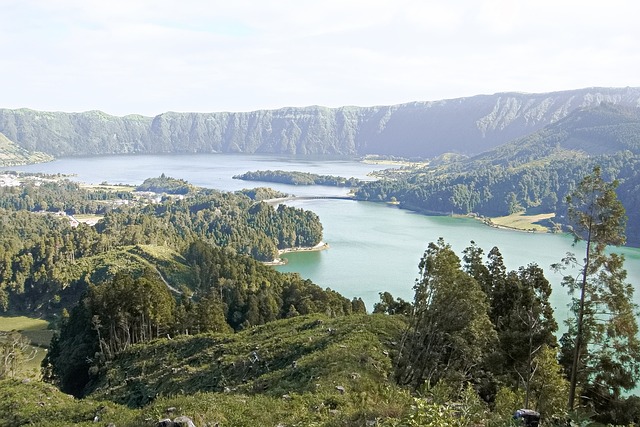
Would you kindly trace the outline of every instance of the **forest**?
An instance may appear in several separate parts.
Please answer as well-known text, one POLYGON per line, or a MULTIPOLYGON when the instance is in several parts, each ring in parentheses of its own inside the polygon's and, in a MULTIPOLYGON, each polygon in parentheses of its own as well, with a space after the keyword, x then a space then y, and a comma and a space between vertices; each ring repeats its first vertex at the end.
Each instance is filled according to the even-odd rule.
MULTIPOLYGON (((640 121, 636 110, 607 104, 573 113, 535 133, 472 158, 450 153, 431 160, 427 166, 390 170, 378 181, 357 183, 356 199, 399 203, 401 207, 426 212, 499 216, 521 211, 556 213, 554 227, 568 232, 586 247, 583 253, 569 253, 554 266, 570 299, 568 319, 557 319, 550 302, 552 289, 541 267, 532 263, 509 271, 498 246, 485 253, 473 241, 459 254, 442 238, 430 243, 420 259, 411 302, 383 292, 369 315, 361 298, 348 298, 292 273, 279 273, 267 265, 282 249, 314 246, 322 240, 323 227, 315 213, 264 201, 283 195, 265 188, 230 193, 196 187, 165 175, 149 179, 137 188, 106 185, 86 187, 60 177, 34 177, 18 186, 0 187, 0 307, 9 315, 27 314, 48 319, 55 332, 39 374, 26 381, 17 356, 28 353, 19 334, 3 334, 0 340, 0 425, 172 425, 186 417, 196 425, 449 426, 489 426, 537 425, 513 415, 538 414, 542 426, 627 426, 640 424, 640 398, 634 394, 640 379, 640 344, 633 284, 628 283, 623 256, 606 251, 606 247, 640 243, 639 192, 640 121), (81 215, 93 218, 94 226, 77 220, 81 215)), ((260 179, 298 180, 300 184, 327 184, 326 177, 279 171, 247 173, 260 179)))
MULTIPOLYGON (((162 246, 182 254, 194 241, 202 241, 236 254, 247 254, 259 261, 273 261, 280 249, 318 245, 322 238, 322 225, 315 213, 283 205, 274 208, 261 201, 252 199, 243 193, 225 193, 201 188, 185 197, 175 198, 168 195, 157 203, 138 197, 132 191, 117 187, 111 190, 83 188, 67 179, 36 184, 32 182, 20 187, 0 187, 0 208, 2 215, 0 226, 0 304, 4 309, 29 310, 34 314, 45 313, 52 307, 62 308, 77 298, 76 285, 86 282, 85 277, 100 280, 108 275, 109 268, 95 268, 108 260, 126 256, 119 253, 123 248, 144 245, 162 246), (94 227, 81 223, 74 227, 67 215, 90 214, 99 215, 100 220, 94 227)), ((252 191, 253 196, 261 192, 252 191)), ((273 192, 263 191, 263 195, 273 192)))
POLYGON ((555 221, 560 228, 567 213, 564 199, 580 180, 596 166, 600 167, 606 179, 619 181, 617 193, 626 209, 628 217, 626 233, 628 244, 640 245, 640 138, 640 118, 635 110, 609 105, 602 105, 591 109, 576 111, 564 119, 535 133, 474 157, 446 156, 434 160, 427 166, 409 171, 388 170, 385 178, 365 183, 354 192, 357 200, 382 201, 396 201, 404 208, 432 214, 476 214, 487 217, 505 216, 516 212, 539 213, 556 213, 555 221))
POLYGON ((2 189, 2 252, 0 270, 3 309, 10 314, 37 313, 50 319, 56 331, 42 366, 42 383, 19 382, 20 373, 9 364, 4 372, 0 424, 88 425, 96 419, 127 425, 156 425, 164 417, 190 416, 201 425, 245 425, 282 419, 283 425, 512 426, 514 409, 531 408, 541 414, 543 425, 631 424, 640 421, 640 401, 627 393, 635 388, 640 375, 633 287, 625 282, 624 259, 604 252, 606 244, 624 244, 625 212, 615 193, 618 182, 607 180, 603 171, 596 167, 575 185, 565 208, 577 240, 588 240, 587 265, 580 264, 581 254, 558 261, 558 270, 566 272, 565 285, 574 300, 567 330, 558 337, 558 322, 550 305, 551 287, 539 265, 531 264, 509 271, 497 246, 486 254, 473 242, 459 255, 442 239, 430 243, 420 262, 413 301, 405 301, 384 291, 370 315, 360 298, 349 299, 291 273, 279 273, 260 262, 280 248, 315 245, 322 237, 322 227, 314 213, 281 205, 275 208, 246 194, 271 196, 268 190, 227 193, 192 187, 184 194, 184 184, 163 176, 150 182, 157 189, 179 188, 174 195, 166 193, 156 200, 124 188, 85 188, 64 180, 2 189), (94 227, 83 223, 74 226, 49 203, 57 197, 71 210, 101 215, 94 227), (33 406, 29 396, 48 394, 51 402, 33 406), (590 229, 595 208, 608 220, 590 229), (82 399, 68 402, 60 391, 82 399), (573 272, 584 271, 583 280, 573 272))
POLYGON ((235 176, 232 178, 250 181, 272 182, 293 185, 319 185, 345 187, 355 187, 360 185, 362 181, 353 177, 349 178, 339 177, 341 176, 321 175, 304 172, 295 171, 269 170, 264 171, 259 171, 247 172, 243 174, 235 176))

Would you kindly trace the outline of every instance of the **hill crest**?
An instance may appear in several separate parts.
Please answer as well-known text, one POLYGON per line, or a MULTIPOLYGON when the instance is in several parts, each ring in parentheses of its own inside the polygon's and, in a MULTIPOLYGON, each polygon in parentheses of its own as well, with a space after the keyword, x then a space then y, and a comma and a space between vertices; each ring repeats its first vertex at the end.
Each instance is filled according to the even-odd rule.
POLYGON ((640 88, 591 88, 536 94, 510 92, 435 101, 415 102, 389 106, 328 108, 317 106, 246 112, 188 113, 167 112, 154 117, 134 115, 118 117, 95 111, 80 113, 42 112, 26 109, 14 110, 0 109, 0 132, 27 150, 44 152, 57 157, 104 154, 161 153, 248 153, 298 155, 330 155, 357 156, 377 154, 411 157, 434 157, 446 152, 474 155, 536 131, 567 116, 572 111, 606 102, 636 109, 640 107, 640 88))

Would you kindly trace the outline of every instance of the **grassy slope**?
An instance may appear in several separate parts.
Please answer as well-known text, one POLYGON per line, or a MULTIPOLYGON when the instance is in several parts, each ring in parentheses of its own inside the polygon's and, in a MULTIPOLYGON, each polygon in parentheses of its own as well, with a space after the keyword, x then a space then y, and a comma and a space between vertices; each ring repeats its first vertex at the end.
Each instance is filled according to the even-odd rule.
POLYGON ((332 319, 315 315, 278 321, 231 335, 205 335, 159 340, 147 345, 135 346, 112 362, 99 388, 86 399, 75 401, 46 385, 36 382, 25 384, 17 381, 0 383, 0 418, 0 426, 27 419, 36 424, 53 426, 85 423, 89 425, 98 408, 104 406, 100 420, 120 426, 153 425, 166 416, 188 415, 199 425, 241 426, 255 425, 274 426, 279 425, 364 425, 367 421, 398 417, 408 410, 411 400, 408 394, 394 385, 391 379, 391 360, 404 325, 401 318, 381 315, 362 315, 332 319), (128 404, 133 407, 147 400, 147 404, 139 409, 132 409, 112 402, 128 404), (251 361, 254 350, 260 359, 251 361), (171 414, 167 414, 167 408, 176 408, 171 414))
POLYGON ((34 331, 46 329, 48 325, 47 321, 41 319, 31 318, 24 316, 0 316, 0 331, 10 331, 14 330, 21 331, 34 331))
POLYGON ((47 154, 39 152, 30 152, 26 150, 7 138, 4 134, 0 133, 0 166, 12 166, 19 165, 52 161, 54 157, 47 154))
POLYGON ((542 232, 550 231, 550 224, 548 220, 555 218, 555 213, 535 214, 525 214, 523 211, 506 216, 500 217, 492 217, 491 222, 496 226, 520 230, 542 232))
POLYGON ((192 272, 181 255, 169 248, 163 246, 137 245, 113 250, 96 256, 79 259, 70 269, 72 271, 71 276, 79 279, 90 273, 92 283, 100 283, 106 280, 110 280, 118 271, 129 271, 136 274, 141 272, 146 268, 159 272, 169 284, 177 288, 182 284, 191 284, 194 280, 192 272))
POLYGON ((23 367, 23 374, 38 376, 41 363, 45 355, 45 349, 49 344, 53 335, 53 331, 48 329, 48 322, 44 320, 40 319, 31 318, 23 316, 0 316, 0 331, 18 331, 30 341, 34 345, 30 348, 37 351, 35 358, 27 362, 23 367))
MULTIPOLYGON (((107 280, 120 270, 139 272, 146 268, 159 272, 169 284, 177 287, 181 284, 189 284, 193 282, 192 274, 184 259, 176 252, 166 247, 145 245, 111 251, 97 256, 80 259, 70 268, 72 277, 79 279, 89 272, 92 272, 91 279, 95 284, 107 280)), ((9 331, 16 330, 32 342, 34 350, 37 350, 36 357, 24 365, 24 373, 34 377, 38 377, 42 360, 53 335, 53 331, 48 328, 48 322, 44 320, 22 316, 0 316, 0 331, 9 331)), ((79 295, 83 289, 73 291, 74 295, 79 295)), ((71 295, 72 304, 75 304, 75 297, 71 295)))
POLYGON ((167 395, 200 391, 222 391, 226 388, 244 393, 262 393, 278 396, 293 392, 297 393, 334 390, 337 385, 357 389, 360 383, 385 381, 391 369, 391 361, 387 353, 394 350, 390 342, 398 342, 402 324, 398 319, 385 316, 362 315, 331 319, 322 316, 300 317, 274 322, 232 335, 206 334, 191 337, 185 336, 171 340, 165 339, 146 345, 134 347, 116 359, 105 378, 112 386, 108 388, 103 380, 102 389, 93 394, 100 396, 107 395, 123 403, 135 403, 128 400, 132 394, 132 384, 144 383, 149 393, 167 395), (350 378, 355 371, 358 378, 350 378), (296 360, 296 368, 291 367, 296 360))

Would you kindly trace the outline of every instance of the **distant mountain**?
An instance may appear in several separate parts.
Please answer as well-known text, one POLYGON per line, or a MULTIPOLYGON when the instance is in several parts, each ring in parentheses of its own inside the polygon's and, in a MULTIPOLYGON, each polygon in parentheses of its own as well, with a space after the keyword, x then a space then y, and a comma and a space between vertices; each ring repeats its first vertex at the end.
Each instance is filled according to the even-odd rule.
POLYGON ((627 150, 634 154, 640 154, 640 109, 617 104, 602 103, 596 106, 574 110, 565 117, 532 134, 517 139, 464 161, 472 168, 487 163, 494 165, 500 164, 513 166, 543 159, 548 159, 570 155, 576 157, 610 155, 627 150))
POLYGON ((330 155, 353 156, 377 154, 411 157, 434 157, 446 152, 474 155, 536 131, 550 124, 558 122, 576 109, 595 106, 603 102, 638 109, 640 105, 640 88, 588 88, 576 90, 539 94, 503 93, 429 102, 417 102, 391 106, 326 108, 317 106, 233 113, 165 113, 152 118, 135 115, 116 117, 97 111, 81 113, 43 112, 26 109, 12 110, 0 109, 0 132, 27 150, 44 152, 59 157, 80 155, 146 153, 267 153, 293 155, 330 155))
POLYGON ((385 201, 396 200, 404 208, 435 213, 476 213, 483 216, 495 217, 523 211, 527 213, 556 213, 559 224, 566 213, 565 197, 585 175, 590 174, 595 166, 600 166, 606 180, 617 179, 620 184, 617 193, 627 212, 627 241, 633 245, 640 245, 640 111, 633 107, 603 103, 596 106, 574 110, 563 118, 531 134, 470 158, 445 157, 425 168, 388 177, 384 180, 366 183, 355 194, 361 200, 385 201))

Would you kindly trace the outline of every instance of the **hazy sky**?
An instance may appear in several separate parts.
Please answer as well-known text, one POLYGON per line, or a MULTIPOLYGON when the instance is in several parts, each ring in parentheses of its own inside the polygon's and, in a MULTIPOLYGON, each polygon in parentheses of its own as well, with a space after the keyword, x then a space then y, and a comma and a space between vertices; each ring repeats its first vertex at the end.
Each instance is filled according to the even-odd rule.
POLYGON ((322 105, 332 107, 348 105, 367 106, 453 98, 508 91, 541 92, 596 86, 640 86, 640 3, 636 1, 511 0, 497 1, 465 0, 281 0, 0 0, 0 53, 1 108, 26 108, 72 112, 96 109, 117 115, 136 113, 152 116, 166 111, 245 111, 293 106, 322 105))

